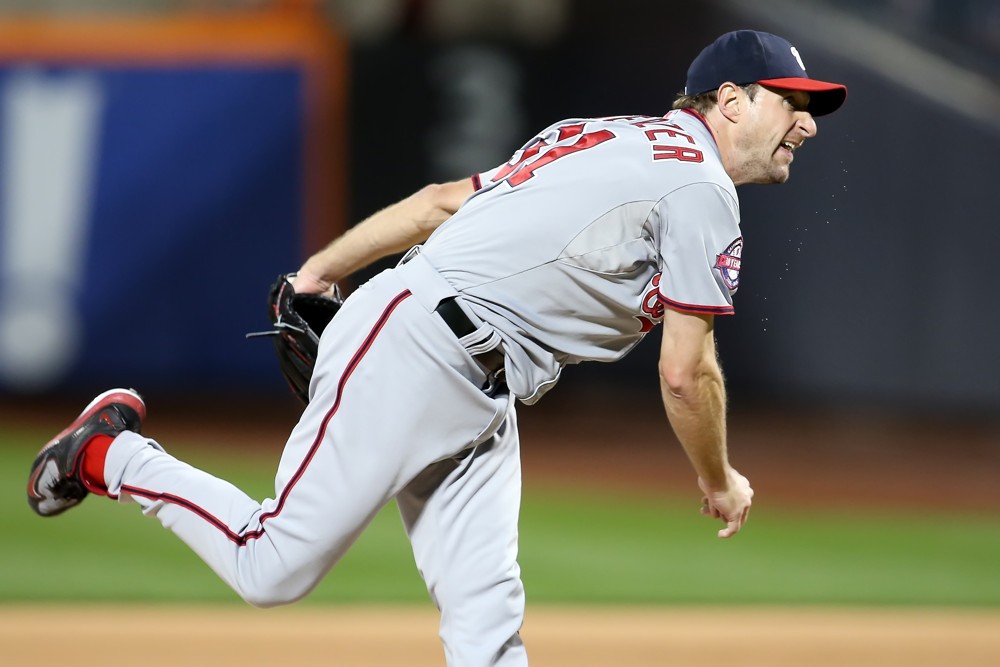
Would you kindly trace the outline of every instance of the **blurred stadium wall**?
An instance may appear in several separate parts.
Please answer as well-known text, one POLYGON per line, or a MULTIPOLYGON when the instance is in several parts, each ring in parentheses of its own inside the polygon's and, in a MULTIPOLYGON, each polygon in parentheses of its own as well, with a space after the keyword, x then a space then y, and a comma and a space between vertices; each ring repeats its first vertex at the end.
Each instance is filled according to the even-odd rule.
MULTIPOLYGON (((719 323, 720 346, 735 406, 768 400, 970 412, 992 418, 1000 412, 1000 317, 990 301, 1000 285, 993 255, 1000 242, 993 192, 1000 138, 1000 12, 993 1, 862 2, 716 1, 684 4, 626 0, 611 4, 589 0, 364 0, 257 2, 82 0, 0 1, 0 391, 9 395, 100 389, 113 382, 182 391, 191 386, 259 394, 285 391, 265 344, 243 341, 243 334, 264 324, 263 301, 268 283, 348 224, 434 180, 455 178, 501 163, 538 128, 563 117, 664 112, 684 81, 687 63, 721 31, 748 27, 781 33, 799 46, 812 76, 848 83, 851 95, 842 111, 819 122, 819 137, 798 154, 791 181, 782 187, 741 189, 746 261, 735 317, 719 323)), ((656 392, 655 345, 650 339, 619 365, 573 368, 566 381, 656 392)), ((388 262, 356 276, 361 281, 388 262)))

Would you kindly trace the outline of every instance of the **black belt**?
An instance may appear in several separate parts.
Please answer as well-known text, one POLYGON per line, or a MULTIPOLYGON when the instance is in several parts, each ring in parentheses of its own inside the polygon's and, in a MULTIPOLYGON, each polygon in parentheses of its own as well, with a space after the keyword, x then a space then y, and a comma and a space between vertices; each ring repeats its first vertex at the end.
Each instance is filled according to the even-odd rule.
MULTIPOLYGON (((452 297, 441 302, 435 310, 456 336, 460 339, 476 331, 476 327, 452 297)), ((499 346, 473 356, 493 377, 504 371, 505 361, 505 356, 499 346)))

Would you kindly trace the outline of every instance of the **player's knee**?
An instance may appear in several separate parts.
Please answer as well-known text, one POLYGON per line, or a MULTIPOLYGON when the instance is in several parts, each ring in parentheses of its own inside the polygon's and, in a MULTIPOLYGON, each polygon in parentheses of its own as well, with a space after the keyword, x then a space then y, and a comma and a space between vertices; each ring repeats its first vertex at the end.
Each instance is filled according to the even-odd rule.
POLYGON ((274 595, 269 592, 255 590, 253 591, 240 591, 239 593, 243 600, 254 607, 265 609, 290 604, 299 599, 298 597, 290 598, 288 596, 274 595))
POLYGON ((272 576, 258 578, 251 582, 242 582, 236 591, 244 601, 255 607, 262 608, 268 608, 291 604, 305 597, 312 587, 287 576, 272 576))
POLYGON ((251 591, 238 591, 244 601, 257 608, 269 608, 291 604, 301 599, 305 594, 290 594, 286 591, 279 589, 255 589, 251 591))

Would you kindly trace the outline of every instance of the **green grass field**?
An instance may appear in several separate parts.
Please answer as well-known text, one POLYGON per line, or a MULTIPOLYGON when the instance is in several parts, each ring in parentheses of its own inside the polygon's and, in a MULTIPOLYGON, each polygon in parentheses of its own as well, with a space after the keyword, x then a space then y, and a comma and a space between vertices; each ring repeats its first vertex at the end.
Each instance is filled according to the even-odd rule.
MULTIPOLYGON (((746 530, 731 541, 715 538, 716 524, 698 516, 695 502, 590 492, 585 489, 528 487, 525 494, 521 524, 521 563, 530 603, 713 604, 792 604, 1000 606, 1000 517, 917 513, 789 511, 757 505, 746 530)), ((4 430, 0 437, 0 490, 3 566, 0 570, 0 603, 89 601, 178 602, 239 601, 183 544, 132 505, 121 505, 93 497, 67 515, 41 520, 28 509, 24 496, 27 468, 48 433, 4 430)), ((371 602, 421 602, 427 600, 394 506, 385 509, 345 559, 308 599, 308 603, 371 602)), ((272 478, 278 455, 251 454, 238 457, 199 450, 191 444, 171 447, 181 457, 236 484, 259 499, 273 494, 272 478)))

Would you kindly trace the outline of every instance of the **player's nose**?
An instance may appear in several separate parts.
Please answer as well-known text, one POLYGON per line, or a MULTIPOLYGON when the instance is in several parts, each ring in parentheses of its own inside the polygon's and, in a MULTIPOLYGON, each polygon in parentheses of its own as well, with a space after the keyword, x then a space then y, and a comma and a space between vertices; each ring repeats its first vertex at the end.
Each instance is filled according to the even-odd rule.
POLYGON ((816 136, 818 129, 817 124, 811 113, 807 111, 800 111, 798 114, 797 124, 807 138, 811 138, 816 136))

